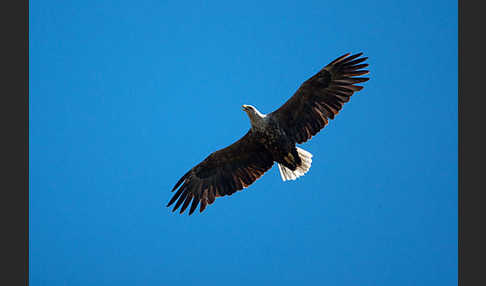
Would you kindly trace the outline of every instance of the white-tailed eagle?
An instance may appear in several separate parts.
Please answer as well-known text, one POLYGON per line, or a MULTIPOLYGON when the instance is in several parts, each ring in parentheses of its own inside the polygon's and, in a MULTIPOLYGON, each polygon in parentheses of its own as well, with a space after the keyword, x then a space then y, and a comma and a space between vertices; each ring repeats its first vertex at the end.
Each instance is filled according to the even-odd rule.
POLYGON ((251 124, 250 130, 239 140, 227 147, 212 153, 200 163, 188 171, 175 185, 171 192, 177 191, 166 206, 176 203, 172 211, 176 210, 181 206, 179 213, 183 213, 190 204, 189 215, 191 215, 199 204, 201 212, 218 197, 230 195, 249 186, 267 171, 277 162, 282 180, 294 180, 303 175, 310 169, 313 155, 295 145, 305 142, 318 133, 341 109, 344 103, 349 101, 354 92, 359 91, 364 87, 355 85, 369 80, 361 75, 369 74, 369 70, 361 70, 369 65, 364 62, 368 57, 361 57, 362 53, 352 55, 348 53, 334 60, 309 79, 303 83, 295 93, 286 103, 276 110, 268 114, 263 114, 250 104, 241 106, 249 117, 251 124))

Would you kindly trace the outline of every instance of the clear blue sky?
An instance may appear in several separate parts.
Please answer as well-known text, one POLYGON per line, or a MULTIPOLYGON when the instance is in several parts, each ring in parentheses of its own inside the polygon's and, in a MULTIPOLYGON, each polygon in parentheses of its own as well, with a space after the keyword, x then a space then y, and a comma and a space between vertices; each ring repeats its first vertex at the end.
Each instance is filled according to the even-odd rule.
POLYGON ((30 285, 83 285, 297 285, 457 285, 457 1, 239 1, 44 1, 30 1, 30 285), (302 82, 340 54, 362 51, 369 57, 370 79, 325 129, 301 147, 314 154, 312 168, 301 180, 282 183, 276 166, 244 191, 219 199, 203 213, 190 216, 171 213, 165 206, 171 196, 170 190, 181 175, 213 151, 231 144, 248 130, 250 122, 240 106, 251 103, 267 114, 285 102, 302 82))

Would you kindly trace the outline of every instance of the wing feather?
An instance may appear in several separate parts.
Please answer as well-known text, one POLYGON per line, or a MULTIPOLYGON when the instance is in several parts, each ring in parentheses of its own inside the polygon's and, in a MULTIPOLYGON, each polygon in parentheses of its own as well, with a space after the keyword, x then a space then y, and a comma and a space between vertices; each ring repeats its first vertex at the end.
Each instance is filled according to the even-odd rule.
POLYGON ((362 77, 358 77, 369 73, 369 70, 361 70, 369 65, 367 63, 363 63, 368 57, 361 57, 363 53, 351 55, 348 53, 331 62, 315 75, 303 83, 291 98, 278 109, 271 113, 270 116, 274 117, 289 137, 299 144, 308 140, 328 124, 328 119, 334 119, 341 109, 344 103, 348 102, 350 98, 355 92, 360 91, 363 87, 356 84, 368 81, 370 78, 362 77))
POLYGON ((189 207, 189 216, 195 211, 198 205, 200 206, 199 212, 204 211, 208 205, 212 204, 217 197, 230 195, 249 186, 273 166, 273 157, 256 139, 251 130, 237 142, 225 148, 212 153, 207 158, 187 172, 176 184, 172 191, 177 190, 167 205, 167 207, 171 206, 175 201, 176 203, 172 211, 176 211, 181 206, 180 213, 182 213, 189 207))

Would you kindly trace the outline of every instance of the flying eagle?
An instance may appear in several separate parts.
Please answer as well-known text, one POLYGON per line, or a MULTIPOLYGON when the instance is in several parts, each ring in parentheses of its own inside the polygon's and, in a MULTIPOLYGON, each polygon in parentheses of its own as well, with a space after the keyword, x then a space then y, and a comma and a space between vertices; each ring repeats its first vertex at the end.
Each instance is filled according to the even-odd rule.
POLYGON ((231 145, 212 153, 200 163, 188 171, 175 185, 171 192, 177 191, 168 203, 167 208, 176 202, 172 212, 182 206, 179 213, 183 213, 191 203, 189 214, 190 216, 200 204, 200 213, 218 197, 232 194, 249 186, 267 171, 277 162, 282 180, 294 180, 303 175, 310 169, 313 155, 295 145, 305 142, 318 133, 341 109, 344 103, 349 101, 354 92, 359 91, 364 87, 356 85, 370 79, 365 77, 358 77, 369 73, 369 70, 361 70, 369 65, 364 62, 368 57, 361 57, 362 53, 352 55, 348 53, 331 62, 316 74, 302 84, 292 97, 278 109, 268 114, 263 114, 251 105, 242 105, 250 120, 251 128, 243 137, 231 145))

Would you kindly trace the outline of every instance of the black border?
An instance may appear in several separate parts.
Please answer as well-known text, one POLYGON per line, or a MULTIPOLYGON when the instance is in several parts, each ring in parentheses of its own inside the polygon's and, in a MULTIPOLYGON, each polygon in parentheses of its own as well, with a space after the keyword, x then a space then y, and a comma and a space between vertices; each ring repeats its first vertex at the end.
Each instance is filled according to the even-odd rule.
POLYGON ((458 117, 459 121, 458 132, 458 178, 459 182, 458 199, 458 279, 459 285, 486 285, 485 272, 485 255, 484 246, 486 239, 484 233, 485 227, 484 212, 486 202, 485 197, 486 187, 484 181, 485 177, 484 173, 486 161, 484 154, 486 128, 484 127, 485 103, 486 94, 481 88, 484 83, 484 53, 485 49, 484 38, 486 25, 482 23, 484 18, 484 10, 479 1, 458 1, 458 117), (472 6, 474 2, 478 6, 472 6))
POLYGON ((0 116, 2 120, 2 130, 3 156, 4 160, 2 176, 2 199, 3 207, 1 208, 2 226, 1 234, 3 247, 2 285, 29 285, 28 272, 28 258, 29 252, 28 225, 28 185, 29 171, 28 167, 29 155, 28 142, 29 112, 28 97, 29 85, 28 61, 29 21, 28 15, 29 1, 4 1, 1 6, 2 16, 2 48, 3 52, 2 63, 2 75, 1 80, 3 92, 1 96, 3 111, 0 116))

